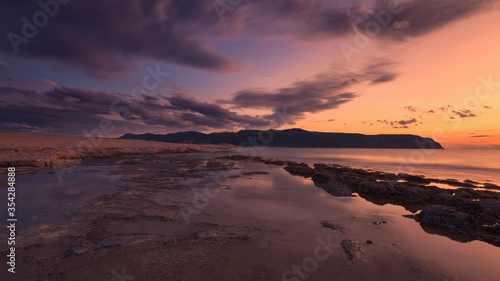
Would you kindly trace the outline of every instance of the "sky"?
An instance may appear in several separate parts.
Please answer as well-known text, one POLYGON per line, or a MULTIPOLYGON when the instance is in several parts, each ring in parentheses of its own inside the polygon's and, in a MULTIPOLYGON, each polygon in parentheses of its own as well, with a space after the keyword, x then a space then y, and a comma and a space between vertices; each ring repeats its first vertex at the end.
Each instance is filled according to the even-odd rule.
POLYGON ((481 147, 500 146, 500 2, 493 0, 464 1, 456 0, 367 0, 345 1, 309 0, 110 0, 106 1, 50 0, 2 0, 0 7, 0 131, 116 137, 126 133, 168 133, 194 130, 204 132, 300 128, 312 131, 376 134, 414 134, 432 138, 448 147, 476 146, 481 147))

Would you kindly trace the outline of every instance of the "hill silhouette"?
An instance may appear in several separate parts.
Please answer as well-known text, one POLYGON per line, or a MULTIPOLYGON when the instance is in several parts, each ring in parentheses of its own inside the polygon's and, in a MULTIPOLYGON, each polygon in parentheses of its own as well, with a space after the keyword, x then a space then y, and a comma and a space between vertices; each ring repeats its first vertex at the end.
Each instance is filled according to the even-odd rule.
POLYGON ((386 148, 409 149, 443 149, 442 145, 429 138, 424 138, 416 135, 404 134, 391 134, 369 135, 349 133, 336 133, 314 132, 298 129, 289 129, 285 130, 243 130, 236 132, 227 132, 206 134, 194 131, 165 134, 126 134, 120 137, 123 139, 138 139, 178 143, 209 144, 221 144, 225 143, 240 146, 294 147, 327 148, 386 148))

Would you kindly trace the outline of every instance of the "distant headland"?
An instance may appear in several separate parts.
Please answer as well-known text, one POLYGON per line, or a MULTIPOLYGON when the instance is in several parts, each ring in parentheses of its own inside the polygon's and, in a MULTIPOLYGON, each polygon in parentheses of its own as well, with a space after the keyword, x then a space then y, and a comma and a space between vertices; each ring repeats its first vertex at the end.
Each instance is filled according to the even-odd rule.
POLYGON ((227 132, 206 134, 194 131, 183 132, 164 134, 126 134, 120 137, 123 139, 137 139, 177 143, 204 144, 221 144, 225 143, 240 146, 257 146, 280 147, 313 148, 376 148, 399 149, 443 149, 442 145, 432 139, 410 134, 391 134, 369 135, 350 133, 339 133, 315 132, 298 129, 276 130, 271 129, 266 131, 258 130, 243 130, 236 132, 227 132))

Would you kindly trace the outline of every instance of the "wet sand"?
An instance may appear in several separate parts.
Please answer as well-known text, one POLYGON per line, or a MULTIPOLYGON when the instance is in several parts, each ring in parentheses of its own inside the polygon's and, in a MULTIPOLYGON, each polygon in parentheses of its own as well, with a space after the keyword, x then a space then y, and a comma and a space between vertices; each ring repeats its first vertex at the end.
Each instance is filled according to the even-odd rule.
MULTIPOLYGON (((186 151, 164 150, 158 153, 157 147, 187 147, 183 145, 144 142, 137 147, 148 147, 144 152, 131 146, 133 153, 95 157, 88 151, 75 168, 67 167, 61 184, 56 176, 53 167, 27 167, 17 179, 18 193, 26 187, 26 196, 18 195, 19 209, 27 209, 20 219, 20 229, 18 233, 16 275, 0 271, 1 280, 461 280, 497 280, 500 266, 500 248, 477 240, 466 243, 459 242, 443 235, 427 233, 416 220, 402 216, 414 214, 403 207, 392 204, 374 204, 355 194, 349 197, 334 197, 310 179, 292 175, 280 166, 249 160, 231 160, 224 156, 234 154, 228 146, 206 146, 186 151), (29 209, 36 201, 38 208, 29 209)), ((6 240, 2 237, 0 248, 5 258, 6 240)))

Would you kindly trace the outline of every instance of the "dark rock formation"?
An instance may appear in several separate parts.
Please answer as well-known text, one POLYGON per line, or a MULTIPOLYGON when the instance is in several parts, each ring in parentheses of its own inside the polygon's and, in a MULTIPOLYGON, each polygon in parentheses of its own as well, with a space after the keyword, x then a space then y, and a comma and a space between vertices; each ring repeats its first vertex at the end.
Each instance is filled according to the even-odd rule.
POLYGON ((288 167, 287 165, 284 169, 290 173, 290 174, 295 175, 306 177, 310 177, 314 174, 314 170, 306 164, 304 163, 297 164, 295 163, 288 163, 288 167))
POLYGON ((459 235, 467 237, 468 241, 477 239, 499 246, 500 235, 495 225, 500 223, 500 193, 482 190, 475 190, 470 188, 446 189, 424 185, 436 181, 454 184, 456 186, 468 186, 473 184, 460 182, 450 179, 441 181, 433 179, 429 180, 424 177, 406 174, 394 174, 375 171, 369 171, 336 165, 315 164, 313 169, 305 164, 287 165, 286 170, 293 174, 311 178, 316 186, 322 188, 332 196, 350 196, 354 193, 367 200, 376 204, 383 205, 388 203, 402 206, 412 212, 422 211, 413 217, 427 227, 441 228, 445 233, 454 234, 449 237, 454 239, 453 235, 459 235), (402 178, 406 182, 401 182, 402 178))
POLYGON ((416 220, 422 224, 441 228, 454 233, 462 234, 475 239, 479 238, 478 230, 482 227, 481 222, 474 216, 460 211, 450 207, 438 205, 430 205, 425 207, 420 213, 415 216, 416 220))
MULTIPOLYGON (((420 176, 405 174, 396 174, 377 171, 371 171, 336 165, 314 164, 314 169, 303 163, 290 162, 275 160, 280 164, 287 163, 284 169, 294 175, 311 178, 316 186, 322 188, 331 195, 336 197, 351 196, 356 193, 361 197, 375 204, 381 205, 390 204, 399 205, 414 213, 423 210, 418 214, 410 217, 419 221, 427 232, 428 227, 443 230, 439 234, 444 235, 457 240, 454 235, 462 236, 459 241, 481 240, 500 247, 500 226, 500 193, 486 190, 476 190, 469 187, 479 188, 470 181, 459 182, 453 179, 442 180, 430 179, 420 176), (426 185, 432 182, 437 182, 462 187, 457 189, 447 189, 426 185)), ((260 157, 240 156, 231 156, 230 159, 237 160, 252 160, 266 163, 270 161, 260 157)))

